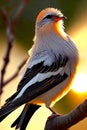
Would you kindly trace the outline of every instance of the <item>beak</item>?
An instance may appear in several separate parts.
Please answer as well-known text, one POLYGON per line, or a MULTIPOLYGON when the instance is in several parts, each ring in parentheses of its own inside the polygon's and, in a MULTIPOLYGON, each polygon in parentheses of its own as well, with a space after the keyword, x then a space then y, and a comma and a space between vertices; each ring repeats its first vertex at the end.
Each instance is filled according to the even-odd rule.
POLYGON ((64 16, 60 16, 62 17, 56 16, 54 16, 53 19, 56 23, 57 22, 61 20, 68 19, 64 16))

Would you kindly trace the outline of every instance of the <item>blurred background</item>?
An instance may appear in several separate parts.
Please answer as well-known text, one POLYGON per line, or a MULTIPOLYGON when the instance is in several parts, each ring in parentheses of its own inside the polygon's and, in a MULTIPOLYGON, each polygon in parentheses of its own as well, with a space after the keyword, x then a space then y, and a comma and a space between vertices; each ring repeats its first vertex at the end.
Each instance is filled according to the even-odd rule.
MULTIPOLYGON (((74 80, 72 84, 72 90, 63 98, 58 102, 57 102, 53 108, 56 112, 63 114, 65 114, 71 111, 79 104, 87 98, 87 0, 74 0, 72 1, 68 0, 62 1, 64 0, 43 0, 45 1, 40 0, 34 1, 36 0, 30 0, 28 4, 26 6, 18 22, 17 28, 16 31, 14 45, 11 52, 10 61, 5 77, 6 80, 9 76, 10 76, 16 71, 17 67, 21 62, 23 60, 28 57, 28 49, 30 49, 33 43, 32 38, 33 40, 34 34, 34 30, 35 20, 38 13, 44 8, 48 7, 52 7, 60 9, 62 12, 67 18, 68 19, 64 21, 65 28, 65 32, 67 32, 76 43, 76 44, 78 48, 80 57, 80 61, 77 69, 77 73, 74 80)), ((35 130, 36 128, 39 130, 44 130, 44 127, 47 117, 51 114, 49 110, 48 111, 45 107, 41 107, 35 114, 31 120, 27 128, 27 130, 35 130)), ((3 65, 3 57, 4 57, 7 45, 6 29, 2 18, 0 14, 0 71, 3 65)), ((2 8, 6 10, 11 19, 15 16, 14 15, 22 0, 16 0, 18 1, 12 0, 1 0, 0 3, 0 8, 2 8)), ((1 97, 1 105, 5 102, 6 98, 10 96, 16 91, 17 85, 20 79, 22 72, 20 72, 20 75, 14 80, 7 85, 4 89, 4 91, 1 97)), ((15 120, 17 115, 19 114, 22 109, 23 106, 22 106, 5 119, 1 124, 0 122, 0 129, 7 130, 12 130, 12 128, 10 128, 11 123, 15 120)), ((73 126, 70 130, 86 130, 87 128, 87 119, 84 119, 84 120, 77 124, 73 126)))

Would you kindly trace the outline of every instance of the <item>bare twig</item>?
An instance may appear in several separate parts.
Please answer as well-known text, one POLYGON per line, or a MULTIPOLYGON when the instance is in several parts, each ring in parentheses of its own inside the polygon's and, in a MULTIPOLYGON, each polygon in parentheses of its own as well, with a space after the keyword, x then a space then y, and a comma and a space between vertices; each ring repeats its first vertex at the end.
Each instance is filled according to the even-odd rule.
POLYGON ((15 24, 19 22, 17 21, 21 15, 25 7, 29 0, 23 0, 17 10, 14 16, 13 21, 15 24))
POLYGON ((0 12, 2 16, 4 22, 6 26, 6 33, 8 37, 8 41, 6 53, 4 57, 4 61, 3 66, 1 70, 1 80, 0 87, 1 85, 0 92, 1 94, 2 92, 2 87, 4 82, 4 78, 6 71, 8 65, 10 60, 10 55, 13 43, 14 39, 14 36, 11 31, 11 26, 10 22, 11 24, 10 20, 7 15, 5 11, 5 10, 0 9, 0 12))
POLYGON ((8 25, 9 23, 9 19, 5 10, 6 9, 1 9, 0 7, 0 13, 5 24, 8 25))
POLYGON ((10 59, 10 55, 11 51, 14 38, 14 37, 8 41, 8 44, 6 52, 4 59, 4 63, 1 71, 1 88, 3 86, 4 78, 6 70, 8 64, 10 59))
POLYGON ((14 74, 5 81, 4 80, 3 87, 9 83, 10 82, 17 77, 21 69, 24 65, 26 62, 26 58, 18 67, 14 74))
POLYGON ((12 20, 12 24, 14 28, 13 27, 13 31, 14 33, 19 19, 21 15, 22 14, 25 7, 29 1, 30 0, 22 0, 22 3, 21 1, 20 5, 17 10, 12 20))
POLYGON ((75 124, 82 120, 86 117, 87 117, 87 101, 86 99, 83 103, 78 106, 70 113, 66 115, 62 116, 55 117, 55 118, 51 120, 47 120, 45 127, 45 130, 67 130, 65 129, 69 128, 75 124))
POLYGON ((16 71, 15 73, 12 77, 8 78, 10 79, 4 82, 4 78, 6 71, 8 65, 10 60, 10 56, 12 48, 15 35, 15 32, 16 28, 19 18, 21 15, 25 7, 29 0, 23 0, 20 4, 20 5, 17 11, 12 20, 10 19, 6 13, 6 11, 2 9, 0 9, 0 13, 4 22, 6 26, 6 34, 8 38, 8 41, 6 53, 4 57, 4 62, 1 70, 1 74, 0 87, 0 95, 2 92, 2 87, 6 85, 7 83, 5 82, 10 82, 13 78, 14 80, 14 77, 18 75, 19 69, 17 73, 16 71))

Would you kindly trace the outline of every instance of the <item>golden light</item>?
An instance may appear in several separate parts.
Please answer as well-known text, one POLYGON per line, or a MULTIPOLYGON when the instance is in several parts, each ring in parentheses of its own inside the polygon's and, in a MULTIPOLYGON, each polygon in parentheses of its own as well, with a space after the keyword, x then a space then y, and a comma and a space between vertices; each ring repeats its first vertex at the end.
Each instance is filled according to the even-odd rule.
POLYGON ((73 85, 72 89, 76 92, 80 93, 84 93, 87 92, 87 83, 86 85, 87 79, 87 74, 83 73, 78 73, 80 74, 77 74, 76 78, 74 80, 72 85, 73 85))
POLYGON ((71 30, 69 33, 73 38, 76 43, 77 47, 79 51, 79 62, 77 70, 77 73, 75 78, 72 84, 73 88, 73 92, 74 90, 75 92, 83 95, 83 94, 87 93, 87 17, 83 16, 85 17, 82 18, 82 21, 79 22, 79 19, 73 26, 72 32, 71 30), (84 22, 83 20, 84 19, 84 22))
POLYGON ((50 109, 48 109, 44 106, 43 106, 38 110, 37 110, 31 119, 28 125, 27 130, 35 130, 35 129, 39 130, 43 130, 45 126, 45 124, 47 120, 47 119, 51 114, 52 113, 48 110, 50 109))

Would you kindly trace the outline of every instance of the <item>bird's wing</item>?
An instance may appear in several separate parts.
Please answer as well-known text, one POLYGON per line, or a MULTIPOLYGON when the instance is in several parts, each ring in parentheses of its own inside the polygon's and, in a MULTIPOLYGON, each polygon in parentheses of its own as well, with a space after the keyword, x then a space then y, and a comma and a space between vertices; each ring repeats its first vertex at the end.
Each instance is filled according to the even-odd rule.
POLYGON ((0 111, 0 116, 1 116, 14 110, 21 105, 27 102, 28 102, 33 99, 42 94, 51 89, 63 81, 68 77, 68 74, 64 72, 63 74, 60 73, 64 68, 68 61, 68 60, 67 56, 63 56, 63 58, 60 54, 58 59, 57 57, 57 59, 56 62, 52 63, 52 65, 50 66, 44 65, 44 61, 42 61, 42 62, 32 66, 33 67, 29 69, 29 67, 26 71, 22 80, 20 81, 17 92, 10 98, 6 101, 9 102, 5 104, 0 111))

